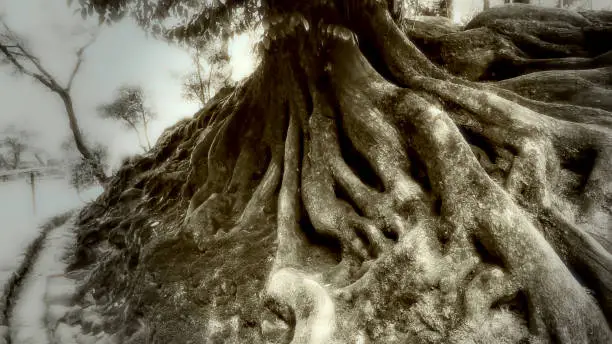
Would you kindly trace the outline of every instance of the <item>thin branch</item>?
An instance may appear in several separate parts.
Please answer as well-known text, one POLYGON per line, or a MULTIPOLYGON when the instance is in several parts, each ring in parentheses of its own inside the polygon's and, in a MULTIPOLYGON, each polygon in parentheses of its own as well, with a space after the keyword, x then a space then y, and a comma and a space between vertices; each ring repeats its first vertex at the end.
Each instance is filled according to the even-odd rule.
POLYGON ((0 50, 6 57, 11 64, 16 67, 18 71, 33 78, 41 83, 53 91, 57 92, 56 85, 53 80, 49 80, 44 76, 33 72, 24 67, 15 57, 13 53, 8 50, 4 45, 0 44, 0 50))
POLYGON ((74 80, 78 72, 83 61, 83 55, 85 50, 91 45, 95 42, 98 36, 98 32, 91 37, 91 38, 85 45, 78 49, 77 54, 77 62, 74 68, 73 69, 68 81, 68 83, 65 89, 66 91, 70 91, 71 88, 74 80))
POLYGON ((13 51, 9 51, 12 55, 21 57, 26 58, 27 58, 27 56, 20 52, 13 51))
POLYGON ((47 80, 54 84, 57 88, 61 88, 57 83, 54 78, 41 64, 39 58, 33 55, 24 48, 21 44, 17 44, 17 47, 25 57, 26 58, 34 65, 39 72, 41 74, 47 78, 47 80))
POLYGON ((194 57, 193 58, 197 68, 196 69, 196 75, 197 75, 200 94, 200 98, 203 106, 206 102, 206 96, 204 93, 204 87, 202 78, 201 73, 202 65, 201 67, 200 54, 200 50, 198 46, 196 44, 196 53, 194 57))
POLYGON ((17 37, 4 21, 0 20, 0 22, 9 35, 6 35, 16 42, 10 46, 19 49, 20 53, 11 52, 7 46, 7 45, 0 44, 0 50, 15 67, 21 72, 37 80, 50 89, 55 92, 60 92, 62 89, 57 83, 51 74, 44 69, 37 58, 27 51, 18 41, 17 37), (24 57, 34 65, 39 72, 37 73, 32 71, 27 68, 15 58, 15 55, 24 57))
POLYGON ((146 113, 143 105, 141 103, 141 113, 143 124, 143 129, 146 143, 149 150, 151 149, 151 145, 150 140, 148 134, 148 124, 147 113, 146 113))

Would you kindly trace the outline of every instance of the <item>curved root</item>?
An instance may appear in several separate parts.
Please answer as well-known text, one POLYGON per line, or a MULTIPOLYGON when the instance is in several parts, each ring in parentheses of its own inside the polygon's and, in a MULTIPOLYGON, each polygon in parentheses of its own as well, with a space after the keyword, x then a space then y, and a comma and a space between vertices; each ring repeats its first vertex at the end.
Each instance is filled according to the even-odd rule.
MULTIPOLYGON (((363 260, 369 256, 368 250, 350 226, 348 219, 355 216, 354 212, 348 204, 336 198, 331 174, 324 161, 322 152, 325 148, 315 138, 319 135, 312 135, 314 141, 305 140, 305 146, 304 159, 302 167, 302 198, 307 212, 312 224, 319 233, 339 240, 344 250, 352 251, 363 260)), ((311 126, 311 131, 316 130, 316 126, 311 126)), ((312 119, 317 117, 313 114, 312 119)))
POLYGON ((288 306, 294 312, 295 324, 293 339, 291 340, 291 344, 325 344, 330 343, 335 329, 335 310, 334 303, 329 294, 321 284, 314 278, 292 268, 283 268, 271 274, 266 287, 268 296, 288 306))
POLYGON ((550 333, 557 333, 559 341, 565 343, 589 339, 595 342, 605 342, 612 339, 611 333, 601 312, 590 297, 573 277, 552 248, 503 190, 488 178, 472 154, 469 147, 447 114, 433 107, 421 98, 411 94, 406 97, 404 105, 399 106, 399 110, 410 108, 416 110, 407 112, 415 129, 416 151, 424 157, 433 188, 443 196, 443 215, 453 222, 470 228, 487 249, 500 257, 519 285, 526 291, 538 313, 532 313, 535 331, 544 336, 550 333), (470 189, 462 188, 456 185, 471 185, 470 189), (460 207, 453 205, 461 203, 460 207), (568 328, 574 329, 569 333, 568 328))

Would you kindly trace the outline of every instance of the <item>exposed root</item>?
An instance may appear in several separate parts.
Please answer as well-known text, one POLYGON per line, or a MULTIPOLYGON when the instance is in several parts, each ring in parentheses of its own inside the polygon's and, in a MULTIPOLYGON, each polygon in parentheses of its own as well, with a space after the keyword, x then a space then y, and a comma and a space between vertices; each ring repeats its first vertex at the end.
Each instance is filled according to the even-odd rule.
MULTIPOLYGON (((311 124, 311 135, 313 141, 305 140, 304 160, 302 166, 302 197, 305 208, 312 223, 319 234, 339 240, 345 253, 352 252, 362 259, 366 259, 369 255, 367 248, 351 227, 349 219, 357 216, 350 205, 336 198, 332 175, 325 163, 323 152, 325 150, 323 142, 318 142, 319 135, 313 135, 317 127, 311 124)), ((315 118, 319 115, 314 113, 311 118, 315 118)))
MULTIPOLYGON (((436 343, 549 341, 606 343, 612 340, 606 316, 610 319, 612 255, 599 243, 609 241, 612 159, 608 69, 567 71, 567 67, 586 68, 606 65, 607 53, 586 45, 586 39, 605 18, 562 11, 494 10, 473 20, 470 33, 437 19, 434 32, 419 37, 437 42, 427 46, 426 54, 443 53, 435 62, 443 66, 447 58, 458 62, 453 66, 474 65, 470 79, 505 80, 509 75, 490 76, 490 65, 506 60, 516 73, 560 67, 566 71, 541 72, 489 84, 472 82, 454 77, 430 61, 405 35, 380 1, 318 2, 316 6, 330 13, 322 17, 312 13, 275 17, 263 43, 264 63, 244 85, 219 97, 194 120, 165 136, 158 154, 167 170, 146 173, 120 187, 131 188, 89 215, 97 219, 110 208, 136 212, 153 204, 169 205, 151 196, 174 194, 174 183, 167 189, 163 183, 189 171, 183 192, 190 202, 172 204, 173 214, 193 236, 171 236, 173 219, 163 229, 149 223, 145 212, 140 219, 108 222, 108 230, 82 233, 83 261, 103 260, 87 288, 105 276, 129 292, 107 290, 109 308, 124 322, 138 309, 138 290, 163 300, 168 290, 175 292, 165 306, 176 315, 188 309, 206 324, 189 323, 207 334, 198 335, 255 343, 274 337, 277 342, 308 343, 380 342, 385 343, 426 342, 436 343), (172 266, 141 266, 153 257, 158 262, 190 260, 177 274, 172 266), (478 49, 456 58, 450 52, 477 36, 478 49), (262 269, 233 286, 234 277, 222 275, 245 271, 240 265, 262 269), (187 278, 214 275, 205 285, 220 285, 213 293, 187 278), (554 81, 556 85, 537 87, 535 94, 529 86, 541 80, 554 81), (522 13, 524 22, 507 22, 509 14, 522 13), (194 274, 201 262, 211 265, 205 274, 194 274), (266 305, 274 317, 268 319, 258 311, 266 305), (175 246, 189 253, 176 259, 175 246), (252 296, 264 286, 265 293, 261 300, 252 296), (437 44, 445 39, 456 42, 454 47, 437 44), (151 280, 146 289, 139 290, 138 282, 151 280), (578 95, 576 99, 565 99, 563 91, 578 95), (179 135, 190 136, 181 144, 176 142, 179 135), (549 23, 563 18, 570 24, 549 23), (126 267, 110 270, 124 260, 126 267), (127 297, 133 302, 115 306, 127 297), (102 242, 90 249, 90 241, 102 242), (128 278, 125 271, 138 271, 128 278), (190 154, 190 163, 180 160, 190 154)), ((154 170, 155 162, 141 161, 139 169, 154 170)), ((135 339, 151 334, 131 327, 135 339)), ((162 326, 161 320, 147 319, 162 326)))
POLYGON ((572 268, 573 272, 581 278, 581 282, 593 290, 598 301, 604 313, 609 320, 612 315, 612 254, 608 251, 588 233, 570 222, 559 212, 551 208, 543 208, 539 214, 538 219, 544 229, 544 234, 546 238, 567 265, 572 268))
POLYGON ((450 335, 450 342, 455 342, 459 343, 463 337, 470 333, 483 331, 481 330, 492 317, 494 311, 491 309, 493 305, 503 299, 511 299, 518 291, 517 287, 500 268, 492 266, 484 266, 475 276, 468 285, 464 295, 465 313, 464 317, 460 325, 453 329, 450 335))
MULTIPOLYGON (((238 193, 236 191, 251 189, 253 186, 253 180, 255 176, 259 175, 265 161, 261 162, 261 158, 266 156, 267 147, 250 145, 246 147, 243 147, 237 159, 232 176, 226 187, 226 192, 232 194, 238 193)), ((244 208, 249 199, 247 195, 241 194, 237 194, 239 198, 235 200, 233 207, 233 212, 237 212, 244 208)))
MULTIPOLYGON (((190 183, 206 183, 208 176, 208 164, 200 165, 202 161, 208 161, 208 156, 214 140, 222 129, 226 126, 227 119, 225 119, 204 130, 194 148, 191 155, 190 162, 194 167, 190 173, 189 180, 190 183)), ((206 187, 199 187, 195 193, 191 198, 188 213, 192 212, 194 210, 207 199, 210 192, 206 187)))
POLYGON ((299 230, 300 208, 299 190, 300 180, 299 169, 300 171, 300 144, 301 138, 299 125, 295 116, 291 116, 290 120, 285 145, 283 175, 278 198, 277 217, 277 232, 278 248, 276 253, 273 271, 275 271, 282 267, 293 267, 299 264, 301 251, 302 251, 301 244, 304 239, 299 230))
POLYGON ((259 215, 270 202, 271 197, 276 191, 281 180, 282 166, 282 147, 275 147, 272 153, 272 157, 265 174, 250 199, 237 222, 239 224, 247 224, 259 215))
POLYGON ((598 69, 566 71, 552 71, 533 73, 515 78, 501 81, 495 85, 507 89, 524 96, 546 102, 567 103, 585 107, 598 108, 607 111, 612 111, 612 91, 607 84, 606 79, 612 78, 612 66, 598 69), (534 89, 533 84, 542 84, 538 87, 534 89))
POLYGON ((394 127, 384 119, 383 115, 366 100, 365 95, 356 90, 340 90, 339 102, 343 113, 342 121, 344 130, 357 150, 365 157, 380 178, 386 191, 394 194, 397 202, 396 206, 402 206, 404 202, 408 202, 419 198, 423 193, 421 187, 408 174, 410 167, 406 151, 400 135, 394 127))
POLYGON ((482 242, 487 249, 500 257, 516 281, 527 292, 534 307, 539 310, 538 314, 532 313, 534 330, 540 336, 546 336, 550 333, 557 334, 557 341, 565 343, 590 340, 597 342, 606 342, 612 338, 603 315, 590 297, 573 277, 550 246, 501 188, 486 177, 457 128, 447 114, 414 95, 407 95, 405 102, 397 109, 407 111, 414 126, 417 145, 415 149, 424 159, 434 189, 442 195, 443 215, 451 221, 472 231, 482 242), (464 183, 474 186, 468 189, 457 186, 464 183))
POLYGON ((273 273, 269 278, 266 289, 269 296, 278 301, 289 306, 294 314, 295 322, 294 334, 290 344, 326 344, 331 342, 332 336, 335 329, 335 312, 334 303, 330 296, 323 286, 314 278, 306 275, 297 270, 289 268, 284 268, 273 273))

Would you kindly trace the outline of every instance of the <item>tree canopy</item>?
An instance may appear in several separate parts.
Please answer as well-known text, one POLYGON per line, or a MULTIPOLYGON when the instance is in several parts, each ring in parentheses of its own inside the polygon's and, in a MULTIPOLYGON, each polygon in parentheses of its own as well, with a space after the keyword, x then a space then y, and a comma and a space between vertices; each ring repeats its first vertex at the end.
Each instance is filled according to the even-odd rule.
POLYGON ((168 39, 184 40, 196 37, 220 36, 227 38, 232 33, 239 33, 252 28, 260 23, 267 27, 276 20, 279 14, 300 13, 310 19, 315 18, 321 18, 320 14, 332 8, 342 11, 361 10, 375 4, 386 4, 390 12, 397 15, 404 9, 403 0, 312 0, 308 1, 276 0, 170 0, 79 0, 80 9, 83 16, 90 16, 97 15, 101 22, 111 22, 122 18, 127 15, 132 16, 141 25, 156 34, 164 34, 168 39))
POLYGON ((229 36, 231 32, 237 32, 246 30, 259 20, 261 16, 270 5, 268 1, 240 0, 209 0, 203 1, 191 0, 79 0, 79 8, 83 16, 98 16, 101 22, 111 22, 119 20, 127 15, 131 16, 141 25, 155 34, 164 34, 167 38, 182 40, 198 36, 229 36))

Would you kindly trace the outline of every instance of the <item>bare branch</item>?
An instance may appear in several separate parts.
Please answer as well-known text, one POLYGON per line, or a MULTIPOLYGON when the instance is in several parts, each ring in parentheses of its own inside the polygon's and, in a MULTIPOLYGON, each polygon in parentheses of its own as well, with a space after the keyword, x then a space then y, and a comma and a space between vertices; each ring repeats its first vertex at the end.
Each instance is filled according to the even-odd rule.
POLYGON ((39 59, 26 50, 20 42, 18 38, 6 23, 0 19, 0 22, 7 33, 6 37, 12 41, 11 44, 7 45, 0 43, 0 50, 8 60, 18 71, 35 79, 54 92, 58 92, 62 90, 55 80, 52 75, 45 70, 40 63, 39 59), (26 59, 34 65, 38 71, 38 73, 30 70, 19 61, 16 56, 22 57, 26 59), (20 50, 17 52, 11 51, 10 48, 14 48, 20 50))
POLYGON ((76 52, 77 58, 77 62, 74 67, 69 78, 68 83, 65 89, 66 91, 70 91, 71 88, 74 80, 78 72, 83 61, 83 55, 85 50, 95 42, 98 36, 98 33, 95 33, 85 45, 78 49, 77 54, 76 52))

